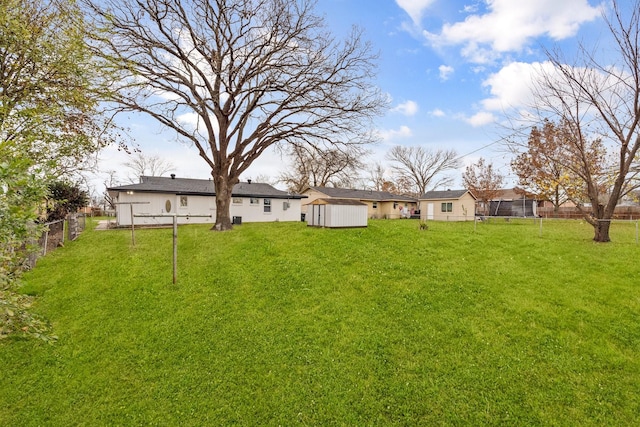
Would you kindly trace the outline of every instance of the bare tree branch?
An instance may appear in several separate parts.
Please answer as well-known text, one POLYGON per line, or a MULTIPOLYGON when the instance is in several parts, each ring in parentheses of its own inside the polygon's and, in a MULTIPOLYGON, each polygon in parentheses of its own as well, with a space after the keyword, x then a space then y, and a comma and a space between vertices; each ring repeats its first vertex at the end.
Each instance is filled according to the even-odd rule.
POLYGON ((175 169, 175 166, 169 161, 162 159, 158 155, 145 156, 142 152, 138 152, 128 161, 123 164, 134 174, 127 177, 131 183, 136 183, 140 182, 140 176, 161 176, 175 169))
POLYGON ((308 186, 352 187, 360 171, 364 168, 363 158, 368 152, 358 145, 348 145, 337 148, 325 148, 307 144, 303 145, 293 144, 290 147, 289 156, 292 160, 292 166, 288 172, 281 173, 279 181, 287 185, 288 189, 293 192, 300 193, 308 186))
POLYGON ((422 195, 427 191, 440 187, 444 187, 452 184, 453 178, 443 174, 449 171, 458 168, 460 164, 457 154, 454 150, 446 150, 440 149, 433 151, 420 147, 416 147, 394 146, 387 154, 387 159, 392 162, 391 169, 393 173, 396 183, 408 183, 411 187, 411 193, 416 196, 422 195))

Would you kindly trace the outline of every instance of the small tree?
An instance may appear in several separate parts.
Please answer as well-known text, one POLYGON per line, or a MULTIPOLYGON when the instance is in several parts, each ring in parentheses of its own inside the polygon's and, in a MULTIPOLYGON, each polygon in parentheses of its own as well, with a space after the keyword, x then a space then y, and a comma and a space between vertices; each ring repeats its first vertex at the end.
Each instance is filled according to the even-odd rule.
POLYGON ((28 242, 36 240, 40 231, 34 224, 38 214, 38 208, 46 193, 46 187, 41 183, 36 175, 30 172, 30 162, 23 159, 10 158, 0 162, 0 290, 5 290, 14 287, 25 264, 30 247, 24 245, 28 242))
POLYGON ((94 65, 84 40, 85 28, 83 20, 73 0, 2 0, 0 4, 0 314, 0 338, 9 333, 22 332, 38 334, 41 330, 17 293, 20 273, 40 229, 34 225, 46 193, 46 186, 42 183, 59 176, 72 174, 82 168, 85 160, 111 141, 111 134, 104 132, 108 121, 97 114, 97 100, 94 89, 95 77, 102 71, 94 65), (5 317, 10 311, 14 316, 5 317))
POLYGON ((460 161, 455 150, 445 150, 441 149, 434 151, 429 150, 423 147, 415 147, 395 146, 387 153, 387 159, 392 162, 391 168, 396 186, 406 192, 416 196, 422 195, 429 190, 450 185, 454 179, 443 174, 449 171, 458 168, 460 161))
POLYGON ((464 185, 476 198, 480 202, 484 210, 484 214, 488 214, 489 202, 496 197, 503 183, 504 177, 496 171, 491 163, 485 163, 485 159, 481 158, 474 164, 467 166, 463 175, 463 181, 464 185))
POLYGON ((68 214, 76 212, 79 209, 88 205, 89 199, 87 192, 80 189, 78 185, 70 184, 65 182, 57 181, 48 186, 47 221, 53 221, 65 219, 68 214))
POLYGON ((84 23, 73 0, 48 1, 44 0, 5 0, 0 3, 0 141, 13 156, 23 156, 37 166, 40 173, 53 177, 68 176, 83 169, 92 155, 115 140, 117 136, 109 132, 111 122, 99 114, 96 92, 96 77, 101 72, 92 64, 92 57, 85 44, 84 23))

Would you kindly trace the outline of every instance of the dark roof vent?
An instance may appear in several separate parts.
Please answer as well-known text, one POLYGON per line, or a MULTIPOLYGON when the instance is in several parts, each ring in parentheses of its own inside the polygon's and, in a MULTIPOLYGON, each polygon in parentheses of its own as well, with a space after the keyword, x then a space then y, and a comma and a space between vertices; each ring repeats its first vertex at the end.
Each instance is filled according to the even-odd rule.
POLYGON ((171 178, 171 179, 175 179, 176 175, 174 174, 170 174, 171 178))
POLYGON ((247 182, 249 184, 251 184, 251 179, 248 179, 247 182))

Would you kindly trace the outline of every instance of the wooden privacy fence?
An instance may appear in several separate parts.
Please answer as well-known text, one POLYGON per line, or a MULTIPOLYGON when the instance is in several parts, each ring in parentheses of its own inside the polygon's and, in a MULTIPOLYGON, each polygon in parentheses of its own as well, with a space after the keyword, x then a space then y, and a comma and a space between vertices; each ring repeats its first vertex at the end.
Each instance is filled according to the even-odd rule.
MULTIPOLYGON (((537 207, 537 215, 541 217, 548 218, 577 219, 581 219, 583 216, 577 208, 573 207, 561 207, 555 211, 553 207, 537 207)), ((613 219, 618 220, 636 220, 640 219, 640 206, 617 206, 615 209, 613 219)))

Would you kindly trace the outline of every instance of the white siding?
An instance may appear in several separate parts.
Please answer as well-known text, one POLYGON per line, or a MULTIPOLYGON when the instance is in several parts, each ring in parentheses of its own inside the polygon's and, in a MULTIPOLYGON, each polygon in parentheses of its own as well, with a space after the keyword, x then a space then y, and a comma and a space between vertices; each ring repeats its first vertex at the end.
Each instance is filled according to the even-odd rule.
POLYGON ((266 222, 289 221, 301 221, 301 199, 280 199, 270 198, 271 202, 271 212, 265 212, 264 198, 258 198, 259 204, 250 204, 250 198, 242 198, 242 204, 237 204, 231 203, 230 211, 230 215, 242 217, 242 222, 266 222), (284 204, 288 202, 289 206, 286 210, 284 204))
POLYGON ((363 227, 367 226, 367 206, 339 205, 327 205, 327 222, 329 227, 363 227))
POLYGON ((314 226, 335 228, 344 227, 367 227, 367 205, 340 205, 322 204, 320 205, 309 205, 307 211, 307 222, 309 226, 314 226))
MULTIPOLYGON (((178 224, 199 223, 214 223, 216 214, 215 196, 205 196, 187 195, 187 206, 180 206, 180 200, 183 196, 172 194, 145 193, 141 192, 129 194, 120 191, 118 198, 116 208, 118 226, 131 226, 131 208, 133 208, 134 220, 134 225, 151 225, 172 224, 174 220, 170 217, 136 217, 135 214, 150 215, 176 214, 181 215, 208 215, 212 217, 178 217, 178 224), (167 200, 171 205, 171 209, 167 211, 167 200), (126 202, 135 202, 132 206, 126 202)), ((264 198, 259 198, 259 204, 250 205, 250 198, 243 196, 241 204, 230 203, 230 216, 242 217, 242 222, 301 221, 301 199, 279 199, 271 198, 271 212, 264 212, 264 198), (286 210, 284 202, 289 202, 286 210)))

